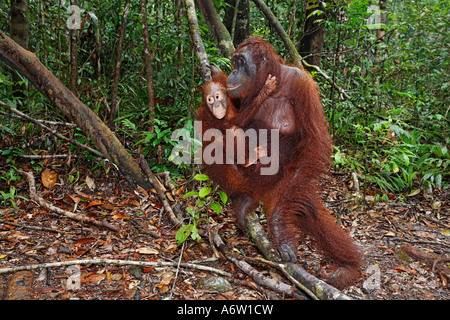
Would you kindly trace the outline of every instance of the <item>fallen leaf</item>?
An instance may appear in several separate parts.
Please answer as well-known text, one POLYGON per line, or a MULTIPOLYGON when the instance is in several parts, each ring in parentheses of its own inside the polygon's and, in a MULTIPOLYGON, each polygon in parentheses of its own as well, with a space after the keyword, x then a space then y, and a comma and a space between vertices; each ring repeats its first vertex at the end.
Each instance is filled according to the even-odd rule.
POLYGON ((142 254, 159 254, 159 251, 156 250, 152 248, 145 247, 141 247, 136 250, 137 253, 142 254))
POLYGON ((93 179, 89 176, 88 177, 87 175, 85 180, 88 187, 91 191, 94 191, 95 187, 95 183, 93 179))
POLYGON ((81 200, 81 199, 75 196, 73 196, 69 194, 68 195, 74 203, 79 204, 79 203, 81 200))
POLYGON ((76 243, 79 245, 79 244, 83 244, 95 241, 97 239, 92 237, 88 237, 86 238, 82 238, 78 239, 76 243))
POLYGON ((57 173, 54 171, 50 169, 47 168, 42 172, 41 177, 41 181, 45 188, 50 189, 55 185, 57 178, 57 173))
POLYGON ((450 237, 450 230, 448 229, 443 229, 445 230, 441 230, 440 233, 440 234, 445 236, 450 237))
POLYGON ((436 237, 436 235, 432 233, 424 231, 413 231, 412 233, 417 236, 421 238, 426 238, 435 239, 436 237))
POLYGON ((406 271, 405 267, 401 266, 397 266, 394 270, 396 272, 402 272, 406 271))
POLYGON ((116 213, 112 215, 112 219, 115 220, 120 219, 127 220, 131 218, 130 216, 119 213, 116 213))
POLYGON ((169 290, 168 286, 167 285, 157 284, 155 286, 159 292, 160 293, 162 294, 168 292, 169 290))
POLYGON ((95 201, 91 201, 85 208, 86 209, 92 206, 97 206, 102 205, 102 202, 97 201, 93 200, 95 201))
POLYGON ((82 283, 97 283, 105 279, 107 275, 103 274, 95 274, 89 273, 81 277, 81 279, 80 279, 82 283))

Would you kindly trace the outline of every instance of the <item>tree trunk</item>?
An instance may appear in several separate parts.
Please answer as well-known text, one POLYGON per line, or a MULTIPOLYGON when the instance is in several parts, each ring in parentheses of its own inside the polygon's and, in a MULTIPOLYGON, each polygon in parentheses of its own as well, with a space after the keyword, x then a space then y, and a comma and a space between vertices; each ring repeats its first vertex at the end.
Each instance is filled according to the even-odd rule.
POLYGON ((211 71, 208 67, 209 65, 209 61, 207 56, 206 51, 199 32, 199 27, 195 7, 194 0, 184 0, 186 8, 186 13, 188 20, 189 29, 193 43, 195 51, 199 64, 199 74, 201 75, 203 82, 207 82, 211 80, 211 71))
POLYGON ((264 0, 253 0, 256 6, 261 10, 268 20, 269 22, 275 29, 281 38, 286 47, 287 50, 292 59, 293 63, 300 67, 302 66, 302 58, 297 51, 293 43, 285 31, 283 27, 276 17, 270 9, 265 3, 264 0))
POLYGON ((303 36, 300 42, 299 47, 299 51, 300 55, 304 57, 307 62, 313 65, 320 67, 321 61, 320 55, 323 51, 324 39, 324 24, 318 21, 321 19, 323 19, 324 15, 323 13, 319 15, 315 14, 310 16, 315 10, 322 10, 320 2, 318 2, 318 5, 313 6, 312 4, 318 1, 310 1, 305 3, 305 15, 306 19, 303 30, 303 36))
POLYGON ((223 57, 230 58, 235 50, 230 34, 225 26, 220 19, 220 18, 212 1, 210 0, 196 0, 195 3, 196 3, 204 18, 208 25, 210 30, 213 34, 220 52, 223 57))
MULTIPOLYGON (((78 54, 77 45, 79 34, 79 26, 73 25, 72 24, 72 28, 69 28, 70 42, 70 79, 69 86, 70 90, 76 94, 77 90, 78 76, 78 64, 77 66, 78 54)), ((77 16, 77 12, 73 11, 69 13, 74 20, 81 17, 77 16)), ((71 0, 71 6, 77 6, 78 2, 75 0, 71 0)))
MULTIPOLYGON (((387 21, 386 18, 387 0, 381 0, 379 1, 380 15, 380 24, 385 25, 387 21)), ((385 41, 384 36, 386 32, 384 28, 379 28, 381 29, 377 29, 377 39, 380 41, 385 41)))
POLYGON ((126 27, 127 17, 129 12, 130 2, 132 0, 127 0, 125 6, 122 17, 121 26, 119 36, 116 53, 116 61, 114 71, 114 75, 111 96, 111 108, 108 122, 111 123, 116 119, 118 110, 117 94, 120 75, 121 60, 122 50, 122 46, 126 27))
POLYGON ((43 0, 41 0, 39 1, 40 13, 40 19, 39 23, 41 31, 42 43, 42 47, 44 64, 47 68, 48 64, 47 49, 46 35, 45 24, 45 14, 43 0))
POLYGON ((148 105, 150 114, 149 117, 149 125, 148 132, 154 132, 154 114, 155 104, 153 84, 152 60, 150 52, 147 15, 147 0, 141 0, 140 5, 141 3, 141 10, 143 31, 144 45, 144 60, 147 79, 148 96, 148 105))
MULTIPOLYGON (((10 27, 10 33, 11 37, 14 41, 28 51, 29 40, 28 19, 28 0, 11 0, 10 27)), ((21 81, 21 77, 13 71, 12 77, 13 83, 13 90, 15 94, 19 95, 27 89, 25 83, 19 85, 17 82, 21 81)))
POLYGON ((250 7, 249 0, 226 0, 225 2, 230 5, 226 7, 225 12, 224 23, 230 33, 232 39, 235 47, 236 47, 250 35, 250 7))
POLYGON ((123 9, 122 22, 120 27, 119 40, 117 43, 116 60, 116 64, 114 70, 114 74, 113 83, 111 91, 111 110, 109 116, 109 123, 113 123, 117 116, 117 112, 119 108, 119 104, 117 101, 117 91, 119 86, 120 70, 120 66, 122 63, 122 48, 123 40, 125 36, 125 29, 127 25, 127 17, 130 10, 130 1, 132 0, 128 0, 125 4, 125 8, 123 9))
POLYGON ((0 60, 1 60, 24 76, 48 99, 55 105, 87 135, 91 139, 93 143, 104 156, 117 166, 119 170, 122 174, 132 186, 139 185, 145 189, 149 189, 151 185, 135 160, 131 157, 114 134, 109 129, 98 117, 95 113, 78 99, 73 92, 67 88, 46 68, 42 64, 33 53, 25 50, 0 31, 0 60))

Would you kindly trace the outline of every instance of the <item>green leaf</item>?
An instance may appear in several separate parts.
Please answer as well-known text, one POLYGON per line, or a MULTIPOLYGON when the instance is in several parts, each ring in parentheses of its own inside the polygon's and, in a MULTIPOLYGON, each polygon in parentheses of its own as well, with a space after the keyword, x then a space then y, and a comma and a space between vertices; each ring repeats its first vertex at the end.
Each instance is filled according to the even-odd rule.
POLYGON ((191 234, 194 227, 195 229, 195 226, 191 224, 188 225, 184 226, 183 226, 178 230, 175 236, 175 238, 178 244, 179 244, 183 243, 191 234))
POLYGON ((220 198, 223 204, 227 204, 226 203, 228 199, 228 197, 226 193, 222 191, 218 191, 219 195, 220 198))
POLYGON ((207 175, 203 174, 196 174, 194 178, 199 181, 205 181, 209 180, 209 177, 207 175))
POLYGON ((407 195, 410 197, 412 197, 420 193, 421 190, 419 189, 415 189, 417 190, 414 190, 410 193, 407 195))
POLYGON ((199 197, 201 197, 202 198, 207 196, 211 191, 211 187, 203 187, 199 192, 199 197))
POLYGON ((182 197, 185 198, 186 198, 190 196, 194 196, 199 195, 199 192, 195 191, 191 191, 187 193, 182 197))
POLYGON ((191 234, 190 234, 192 239, 196 241, 199 241, 201 238, 196 227, 194 226, 196 225, 192 225, 191 234))
POLYGON ((218 203, 211 203, 210 205, 213 210, 218 214, 220 214, 221 210, 222 210, 222 206, 218 203))

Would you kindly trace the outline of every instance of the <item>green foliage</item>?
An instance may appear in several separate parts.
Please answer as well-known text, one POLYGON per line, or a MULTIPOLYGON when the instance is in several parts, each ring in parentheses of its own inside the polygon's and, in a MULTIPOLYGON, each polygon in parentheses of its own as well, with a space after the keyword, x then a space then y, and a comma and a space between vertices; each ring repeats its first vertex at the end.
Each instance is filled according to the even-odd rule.
POLYGON ((228 199, 227 195, 222 191, 216 189, 218 188, 213 187, 213 183, 207 175, 203 174, 198 174, 193 178, 197 181, 202 182, 210 182, 205 186, 204 186, 198 191, 192 191, 185 194, 184 198, 192 197, 196 199, 195 208, 185 207, 191 219, 191 223, 180 228, 176 234, 175 238, 179 244, 183 243, 189 236, 194 240, 198 241, 200 237, 197 230, 197 225, 206 214, 209 208, 213 210, 218 215, 222 210, 222 206, 226 204, 228 199))
POLYGON ((350 95, 350 100, 342 101, 325 83, 324 104, 328 111, 333 136, 338 147, 334 155, 335 165, 359 173, 368 183, 377 185, 383 192, 402 193, 416 193, 419 188, 430 190, 447 185, 450 159, 448 148, 450 139, 448 127, 449 83, 449 62, 450 50, 448 44, 450 23, 448 19, 450 4, 441 0, 414 2, 396 1, 388 2, 386 34, 383 42, 377 41, 376 32, 368 29, 366 20, 372 13, 366 10, 372 1, 351 1, 349 6, 340 7, 345 13, 343 20, 335 19, 326 21, 326 51, 340 50, 330 64, 324 59, 324 67, 350 95))
POLYGON ((24 197, 17 194, 16 193, 16 189, 14 186, 10 186, 9 192, 7 193, 3 191, 0 190, 0 204, 7 206, 10 204, 15 208, 16 206, 16 202, 13 200, 19 198, 24 200, 27 201, 28 201, 28 199, 24 197))

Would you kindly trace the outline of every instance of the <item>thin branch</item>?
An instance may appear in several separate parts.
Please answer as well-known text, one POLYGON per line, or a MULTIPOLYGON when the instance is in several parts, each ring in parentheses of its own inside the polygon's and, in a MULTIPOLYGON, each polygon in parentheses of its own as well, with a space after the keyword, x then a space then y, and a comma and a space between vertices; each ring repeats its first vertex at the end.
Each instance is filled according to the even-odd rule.
MULTIPOLYGON (((37 122, 48 125, 62 126, 66 126, 71 128, 75 128, 77 127, 76 124, 72 123, 55 121, 45 120, 39 119, 35 119, 37 122)), ((17 115, 11 114, 9 114, 3 111, 0 111, 0 114, 4 116, 16 119, 23 119, 23 117, 17 115)))
POLYGON ((69 234, 69 232, 59 230, 50 228, 34 226, 27 225, 15 223, 10 221, 0 219, 0 223, 14 226, 22 228, 36 230, 41 231, 45 231, 58 233, 65 234, 69 234))
POLYGON ((100 151, 93 149, 90 147, 82 144, 75 140, 66 137, 56 132, 56 130, 50 128, 38 120, 31 117, 25 114, 11 106, 5 103, 0 101, 0 106, 1 106, 20 116, 22 118, 32 122, 51 133, 53 135, 63 140, 71 143, 81 148, 85 149, 94 154, 98 156, 103 158, 104 156, 100 151))
POLYGON ((277 292, 300 299, 304 299, 304 297, 291 286, 282 282, 264 276, 245 261, 239 259, 228 253, 227 252, 226 246, 223 241, 220 237, 216 230, 211 230, 211 236, 215 245, 218 247, 221 252, 228 260, 232 262, 245 273, 250 277, 259 285, 264 287, 268 287, 277 292))
POLYGON ((168 214, 171 221, 175 226, 181 226, 182 222, 177 218, 172 209, 163 190, 161 185, 149 167, 143 155, 141 155, 139 163, 141 167, 141 168, 146 175, 148 179, 154 187, 156 190, 160 199, 163 203, 163 205, 165 209, 168 214))
POLYGON ((30 198, 38 203, 39 205, 48 210, 77 221, 91 224, 95 225, 99 227, 105 227, 110 229, 114 231, 120 231, 120 228, 116 226, 111 224, 105 220, 98 221, 92 218, 64 210, 51 204, 47 202, 37 194, 35 183, 35 179, 32 173, 21 171, 17 171, 26 176, 28 180, 29 184, 29 188, 30 198))
MULTIPOLYGON (((159 261, 154 262, 142 261, 125 260, 107 259, 86 259, 82 260, 74 260, 58 262, 37 264, 33 265, 10 267, 12 268, 0 268, 0 274, 10 273, 27 270, 32 270, 44 268, 57 267, 75 265, 98 264, 130 265, 146 267, 164 267, 168 266, 177 267, 179 263, 175 262, 159 261)), ((185 268, 189 268, 215 273, 227 277, 233 276, 230 273, 214 268, 206 266, 189 263, 180 263, 179 265, 185 268)))

